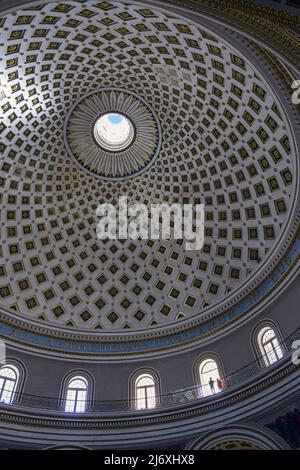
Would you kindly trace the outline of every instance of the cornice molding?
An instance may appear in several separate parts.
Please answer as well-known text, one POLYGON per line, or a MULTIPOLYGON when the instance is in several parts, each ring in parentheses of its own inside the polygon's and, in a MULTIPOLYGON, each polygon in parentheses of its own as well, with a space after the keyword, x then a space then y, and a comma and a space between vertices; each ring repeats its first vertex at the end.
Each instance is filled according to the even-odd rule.
MULTIPOLYGON (((132 410, 125 412, 104 412, 87 413, 79 419, 75 415, 71 418, 62 417, 60 411, 55 411, 51 412, 43 409, 39 409, 33 410, 27 407, 0 406, 0 416, 1 420, 9 420, 40 425, 47 425, 63 427, 93 428, 97 429, 102 428, 116 428, 125 426, 147 424, 147 425, 173 421, 198 416, 205 416, 209 413, 222 410, 222 413, 229 414, 228 407, 242 403, 248 398, 255 396, 255 400, 258 406, 259 399, 258 395, 268 388, 269 400, 272 393, 271 387, 276 385, 280 382, 282 387, 286 386, 290 381, 290 377, 297 374, 299 367, 294 365, 289 358, 277 369, 270 371, 264 370, 255 380, 247 381, 232 388, 227 392, 223 392, 222 397, 210 399, 203 399, 179 405, 166 407, 150 411, 134 411, 132 410)), ((294 392, 291 388, 290 393, 294 392)), ((300 377, 296 378, 300 381, 300 377)))
POLYGON ((172 439, 191 438, 215 428, 221 426, 250 421, 263 410, 265 414, 280 402, 284 396, 285 401, 294 394, 299 392, 299 385, 300 381, 299 368, 288 362, 275 372, 250 384, 244 384, 243 389, 234 391, 226 398, 215 400, 209 404, 205 405, 191 403, 178 409, 174 407, 159 411, 122 415, 114 413, 94 416, 90 415, 81 418, 67 419, 55 414, 47 414, 43 411, 15 410, 0 408, 0 436, 5 434, 5 438, 15 440, 19 437, 25 442, 61 443, 67 441, 64 430, 68 429, 69 437, 75 445, 79 439, 83 445, 90 445, 92 439, 94 446, 104 447, 114 445, 141 445, 146 442, 156 442, 164 440, 164 429, 168 428, 168 436, 172 435, 172 439), (126 433, 119 431, 126 428, 126 433))

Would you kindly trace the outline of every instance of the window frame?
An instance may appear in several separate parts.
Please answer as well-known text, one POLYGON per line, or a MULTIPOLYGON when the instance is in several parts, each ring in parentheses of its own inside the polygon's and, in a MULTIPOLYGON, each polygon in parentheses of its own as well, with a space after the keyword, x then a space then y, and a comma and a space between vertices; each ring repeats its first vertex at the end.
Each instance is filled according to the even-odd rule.
POLYGON ((88 383, 86 379, 82 376, 75 376, 68 381, 67 387, 66 396, 64 405, 66 413, 70 413, 74 414, 81 413, 85 413, 87 408, 88 383), (78 387, 72 386, 72 382, 73 383, 77 381, 82 383, 83 381, 84 387, 78 387), (82 399, 79 398, 80 393, 84 393, 84 398, 82 399), (67 409, 68 403, 71 404, 73 409, 67 409), (83 409, 80 409, 82 400, 84 403, 83 409), (74 397, 69 396, 72 392, 76 393, 74 397))
POLYGON ((136 379, 135 383, 136 403, 136 409, 138 410, 149 409, 153 409, 157 407, 157 398, 156 393, 155 380, 152 375, 148 374, 140 374, 136 379), (146 385, 148 384, 140 385, 138 384, 145 379, 151 380, 152 384, 146 385), (144 402, 145 406, 138 405, 139 402, 144 402), (139 396, 141 391, 143 396, 139 396), (153 406, 151 403, 153 400, 153 406))
POLYGON ((17 366, 9 362, 4 364, 0 367, 0 379, 3 379, 3 383, 0 387, 0 402, 1 404, 10 405, 15 401, 16 394, 18 394, 17 390, 18 386, 18 383, 20 379, 20 372, 17 366), (1 371, 5 369, 9 369, 15 374, 15 378, 11 379, 7 377, 1 375, 1 371), (3 400, 2 401, 3 396, 6 392, 10 392, 10 397, 8 402, 3 400), (6 386, 7 382, 9 382, 13 383, 13 388, 10 390, 6 390, 6 386))
MULTIPOLYGON (((160 378, 158 374, 155 370, 147 368, 143 368, 136 371, 131 375, 129 382, 129 400, 130 408, 138 412, 149 411, 154 410, 158 408, 160 403, 161 389, 161 383, 160 378), (152 388, 154 385, 154 390, 155 406, 153 407, 139 408, 137 405, 139 400, 137 390, 137 383, 143 376, 150 377, 153 381, 153 386, 146 386, 146 388, 152 388)), ((151 396, 146 398, 146 403, 150 397, 151 400, 151 396)))
POLYGON ((74 414, 78 414, 87 413, 93 408, 94 404, 94 398, 95 380, 93 376, 89 372, 82 370, 77 369, 69 372, 64 376, 61 382, 61 386, 60 397, 58 405, 58 408, 65 413, 74 414), (82 379, 87 384, 85 400, 85 407, 84 411, 66 411, 67 397, 69 388, 69 384, 76 379, 82 379))
POLYGON ((283 351, 277 334, 275 330, 271 326, 267 326, 261 328, 258 333, 258 339, 259 345, 263 354, 263 360, 266 366, 268 367, 278 362, 283 356, 283 351), (268 332, 272 332, 273 336, 265 341, 264 342, 264 337, 268 332), (270 345, 271 348, 268 352, 267 345, 270 345), (272 359, 273 354, 275 356, 275 360, 272 359))
POLYGON ((224 382, 225 374, 222 359, 215 353, 206 353, 202 355, 195 361, 193 370, 194 374, 195 382, 197 390, 197 397, 203 399, 212 397, 223 391, 223 390, 226 385, 224 382), (215 362, 219 380, 220 379, 223 380, 223 389, 219 389, 215 378, 214 382, 214 386, 215 392, 213 393, 205 393, 205 387, 210 387, 209 383, 203 384, 201 369, 205 364, 203 363, 210 361, 215 362))
POLYGON ((16 370, 18 374, 18 378, 14 389, 13 398, 12 398, 9 406, 14 405, 12 404, 17 404, 22 401, 22 394, 28 374, 27 369, 23 362, 21 360, 17 359, 16 359, 12 356, 7 356, 5 361, 1 364, 0 368, 6 367, 10 367, 16 370))
POLYGON ((276 323, 271 320, 267 320, 256 325, 252 333, 251 340, 252 347, 257 361, 260 367, 270 367, 278 362, 283 357, 286 350, 282 335, 276 323), (276 340, 277 338, 278 345, 281 351, 282 357, 271 363, 268 358, 268 354, 264 347, 262 343, 262 338, 268 329, 273 330, 276 340))

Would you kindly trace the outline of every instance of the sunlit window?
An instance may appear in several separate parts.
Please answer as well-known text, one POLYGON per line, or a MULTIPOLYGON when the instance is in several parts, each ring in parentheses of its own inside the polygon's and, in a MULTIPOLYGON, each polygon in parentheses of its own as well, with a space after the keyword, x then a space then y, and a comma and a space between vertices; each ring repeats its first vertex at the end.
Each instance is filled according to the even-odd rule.
POLYGON ((67 412, 78 413, 85 412, 86 408, 87 400, 87 395, 88 385, 86 379, 78 376, 71 379, 68 384, 66 397, 65 410, 67 412))
POLYGON ((218 366, 215 360, 211 358, 207 358, 201 362, 199 366, 200 382, 201 384, 200 395, 205 396, 209 396, 219 392, 222 388, 222 380, 221 382, 218 366))
POLYGON ((262 351, 265 364, 268 366, 276 362, 283 357, 283 353, 277 337, 275 331, 270 327, 265 327, 260 330, 258 335, 258 339, 261 351, 262 351))
POLYGON ((9 404, 13 401, 14 395, 16 388, 19 375, 18 369, 14 366, 8 364, 0 367, 0 402, 4 403, 9 404))
POLYGON ((156 408, 156 391, 155 382, 153 376, 149 374, 140 374, 136 380, 135 385, 136 407, 138 410, 156 408))
POLYGON ((97 120, 94 126, 94 136, 98 144, 103 148, 110 151, 119 151, 123 150, 129 146, 132 142, 134 138, 134 130, 133 126, 131 122, 126 116, 116 113, 106 113, 97 120))

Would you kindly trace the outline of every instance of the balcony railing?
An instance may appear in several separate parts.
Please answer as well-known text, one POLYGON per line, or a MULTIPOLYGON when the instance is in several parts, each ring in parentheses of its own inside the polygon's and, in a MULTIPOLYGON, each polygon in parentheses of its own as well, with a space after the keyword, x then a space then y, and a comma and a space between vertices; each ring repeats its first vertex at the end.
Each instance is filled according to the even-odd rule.
MULTIPOLYGON (((186 389, 177 390, 166 394, 155 396, 156 409, 188 404, 193 402, 198 403, 202 401, 209 401, 220 397, 235 388, 240 387, 256 379, 267 370, 271 372, 273 368, 277 368, 280 364, 285 362, 291 355, 293 342, 300 339, 300 327, 290 335, 290 336, 280 343, 282 354, 282 358, 278 359, 274 364, 267 366, 268 354, 261 356, 244 367, 226 376, 221 378, 223 389, 219 390, 215 382, 215 388, 216 392, 209 396, 206 396, 207 385, 200 385, 186 389)), ((139 409, 140 400, 131 399, 119 400, 85 401, 85 411, 80 413, 75 413, 65 412, 66 403, 66 399, 46 397, 14 392, 13 397, 10 404, 0 402, 0 408, 6 408, 13 407, 18 409, 29 408, 63 413, 77 417, 84 414, 102 413, 109 412, 144 411, 139 409)), ((0 396, 3 396, 3 389, 0 396)))

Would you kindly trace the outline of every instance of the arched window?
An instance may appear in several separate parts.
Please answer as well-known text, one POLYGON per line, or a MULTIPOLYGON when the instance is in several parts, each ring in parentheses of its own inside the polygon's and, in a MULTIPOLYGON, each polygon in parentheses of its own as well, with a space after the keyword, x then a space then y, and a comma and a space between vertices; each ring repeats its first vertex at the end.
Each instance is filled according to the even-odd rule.
POLYGON ((6 364, 0 368, 0 402, 4 403, 9 404, 13 401, 16 388, 19 377, 19 373, 18 368, 10 364, 6 364))
POLYGON ((222 380, 220 378, 220 374, 217 362, 212 358, 206 358, 200 362, 199 367, 199 372, 201 388, 200 392, 202 396, 209 396, 214 394, 222 390, 223 384, 222 380))
POLYGON ((135 379, 135 387, 136 407, 138 410, 155 408, 157 404, 155 381, 153 376, 149 373, 142 373, 135 379))
POLYGON ((258 334, 258 341, 263 357, 266 367, 276 362, 283 357, 282 349, 279 343, 278 338, 273 328, 268 326, 261 328, 258 334))
POLYGON ((66 399, 65 406, 65 411, 67 412, 78 413, 85 412, 87 404, 87 400, 88 384, 87 380, 83 377, 77 376, 69 380, 67 387, 66 399))

